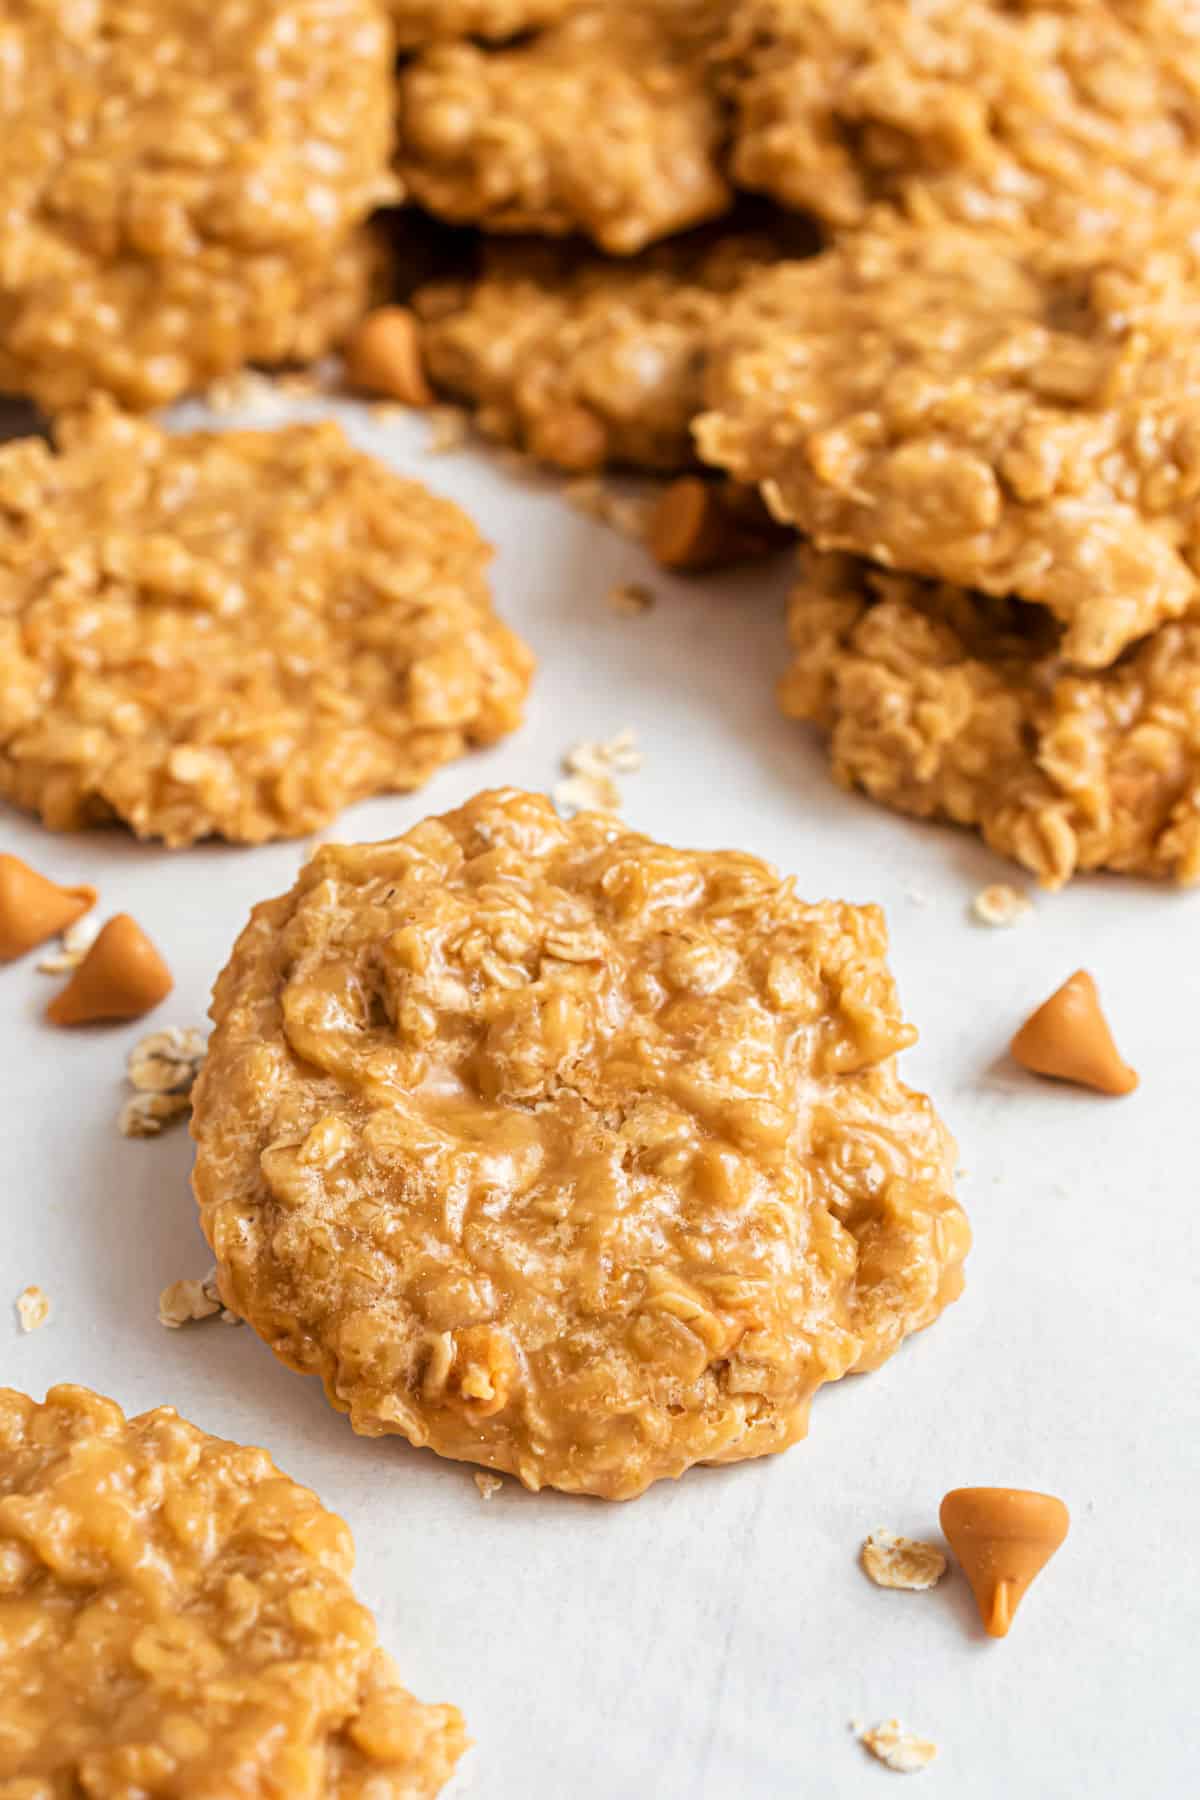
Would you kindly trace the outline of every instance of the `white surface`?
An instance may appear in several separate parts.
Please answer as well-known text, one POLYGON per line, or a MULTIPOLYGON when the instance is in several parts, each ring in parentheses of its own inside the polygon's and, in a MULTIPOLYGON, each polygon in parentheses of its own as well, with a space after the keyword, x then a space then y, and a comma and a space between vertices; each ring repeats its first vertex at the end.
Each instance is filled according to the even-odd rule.
MULTIPOLYGON (((523 1493, 513 1482, 484 1504, 468 1469, 392 1441, 357 1441, 317 1388, 280 1367, 249 1330, 211 1322, 168 1334, 155 1320, 161 1286, 209 1267, 189 1193, 186 1131, 141 1143, 117 1135, 124 1053, 148 1025, 66 1035, 39 1022, 55 983, 27 960, 1 973, 4 1144, 0 1379, 40 1396, 54 1380, 83 1380, 135 1410, 169 1401, 210 1431, 264 1444, 354 1527, 361 1590, 416 1693, 461 1704, 477 1743, 459 1787, 482 1800, 779 1800, 882 1796, 902 1778, 871 1762, 848 1728, 894 1714, 942 1746, 917 1792, 969 1800, 1174 1797, 1197 1791, 1200 1640, 1197 1144, 1200 1127, 1200 898, 1114 880, 1082 883, 1009 932, 970 924, 969 899, 988 880, 1019 878, 966 835, 908 824, 832 788, 817 744, 774 712, 771 688, 785 657, 781 604, 788 566, 693 587, 652 572, 640 551, 474 453, 428 459, 420 425, 380 428, 349 411, 358 439, 467 505, 500 548, 495 578, 501 610, 531 640, 542 662, 527 728, 497 750, 445 771, 423 794, 361 805, 336 828, 344 839, 388 836, 492 783, 549 787, 568 743, 633 725, 645 751, 644 771, 623 781, 630 824, 680 844, 748 848, 797 873, 802 892, 884 902, 903 999, 923 1038, 903 1062, 908 1080, 931 1091, 961 1143, 962 1193, 977 1236, 964 1299, 880 1372, 822 1392, 808 1441, 778 1459, 689 1475, 625 1506, 523 1493), (855 1564, 862 1537, 875 1526, 937 1538, 937 1503, 951 1485, 1042 1486, 1069 1501, 1073 1532, 1002 1644, 985 1639, 960 1574, 926 1595, 877 1591, 855 1564), (1122 1049, 1144 1076, 1134 1097, 1114 1102, 1035 1082, 1003 1059, 1006 1038, 1025 1012, 1081 963, 1096 973, 1122 1049), (50 1325, 23 1338, 9 1303, 31 1281, 53 1297, 50 1325), (605 605, 613 582, 637 578, 658 590, 656 609, 631 620, 605 605)), ((52 874, 101 886, 103 914, 130 909, 166 951, 179 985, 152 1023, 201 1023, 209 987, 253 901, 290 885, 303 846, 163 852, 114 832, 63 838, 4 811, 0 843, 52 874)))

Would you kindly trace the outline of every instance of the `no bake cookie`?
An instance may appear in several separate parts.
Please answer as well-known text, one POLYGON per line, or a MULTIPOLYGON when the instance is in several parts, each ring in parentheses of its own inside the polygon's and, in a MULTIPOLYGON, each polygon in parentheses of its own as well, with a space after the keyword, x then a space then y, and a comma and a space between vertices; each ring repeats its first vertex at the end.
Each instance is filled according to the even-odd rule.
POLYGON ((693 30, 693 0, 594 0, 558 24, 511 48, 496 50, 471 44, 435 45, 405 66, 400 75, 400 174, 413 199, 439 217, 496 231, 560 236, 580 231, 611 253, 625 254, 726 211, 732 196, 720 168, 724 128, 721 108, 707 81, 701 36, 693 30))
POLYGON ((0 794, 61 830, 112 820, 176 846, 213 834, 246 843, 312 831, 367 794, 414 787, 470 745, 489 742, 518 724, 533 659, 492 613, 486 571, 490 550, 460 509, 350 447, 335 424, 293 425, 277 431, 174 435, 99 406, 63 425, 57 452, 38 439, 0 447, 0 794))
POLYGON ((417 1445, 516 1474, 523 1482, 625 1499, 699 1461, 732 1461, 783 1449, 805 1433, 810 1397, 823 1382, 878 1365, 958 1294, 969 1231, 950 1190, 952 1144, 928 1101, 898 1080, 894 1059, 916 1036, 899 1014, 878 909, 799 900, 791 883, 750 855, 669 850, 594 812, 564 822, 543 798, 502 790, 378 845, 323 846, 288 893, 257 907, 214 991, 214 1035, 194 1094, 195 1188, 224 1298, 292 1368, 321 1375, 330 1399, 362 1434, 400 1433, 417 1445))
POLYGON ((850 556, 805 551, 789 614, 794 661, 779 690, 784 712, 819 724, 829 733, 834 774, 900 812, 976 827, 993 848, 1025 865, 1047 886, 1058 887, 1078 872, 1100 868, 1191 882, 1200 881, 1200 614, 1163 626, 1106 670, 1083 674, 1064 666, 1058 634, 1041 609, 885 571, 850 556))
POLYGON ((457 1709, 419 1704, 398 1682, 394 1664, 377 1645, 374 1621, 349 1587, 354 1547, 346 1525, 276 1468, 267 1452, 213 1439, 166 1407, 127 1420, 117 1405, 79 1386, 60 1385, 40 1405, 12 1389, 0 1388, 0 1656, 5 1696, 0 1712, 0 1790, 22 1800, 82 1794, 101 1800, 151 1794, 198 1800, 217 1795, 324 1797, 340 1800, 428 1800, 448 1779, 467 1742, 457 1709))
POLYGON ((1037 603, 1062 622, 1064 656, 1087 667, 1107 666, 1130 642, 1194 604, 1200 523, 1200 412, 1196 260, 1191 251, 1151 251, 1080 269, 1041 250, 963 230, 904 228, 862 233, 802 264, 786 263, 755 276, 734 306, 725 346, 709 360, 711 409, 696 422, 700 453, 744 483, 760 482, 772 509, 825 548, 847 548, 903 570, 1037 603))
POLYGON ((434 42, 476 38, 500 42, 553 23, 579 7, 583 0, 384 0, 402 50, 412 50, 434 42))

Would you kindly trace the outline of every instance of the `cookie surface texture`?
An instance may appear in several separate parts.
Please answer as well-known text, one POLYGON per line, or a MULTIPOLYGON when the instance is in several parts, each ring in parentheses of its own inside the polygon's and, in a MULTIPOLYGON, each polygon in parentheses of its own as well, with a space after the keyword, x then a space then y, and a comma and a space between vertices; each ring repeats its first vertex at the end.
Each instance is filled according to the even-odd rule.
POLYGON ((492 613, 486 571, 490 551, 464 512, 351 447, 335 424, 174 436, 101 406, 63 426, 57 454, 38 439, 0 446, 0 793, 58 830, 118 819, 142 836, 179 846, 214 834, 242 843, 303 834, 369 794, 413 788, 471 744, 490 742, 518 724, 533 659, 492 613))
POLYGON ((78 1386, 60 1385, 40 1405, 12 1389, 0 1388, 0 1656, 4 1669, 4 1703, 0 1720, 0 1783, 13 1795, 127 1800, 133 1793, 199 1800, 220 1795, 351 1800, 426 1800, 440 1791, 467 1743, 456 1708, 420 1704, 399 1683, 390 1658, 378 1647, 374 1621, 352 1592, 353 1542, 345 1524, 276 1468, 267 1452, 215 1439, 164 1407, 127 1420, 115 1403, 78 1386))
POLYGON ((288 894, 257 907, 214 991, 215 1033, 195 1095, 196 1193, 225 1296, 289 1366, 322 1376, 329 1397, 363 1434, 401 1433, 414 1444, 515 1474, 527 1484, 626 1499, 700 1461, 732 1461, 783 1449, 805 1433, 810 1397, 823 1382, 879 1364, 959 1293, 969 1231, 950 1190, 951 1143, 928 1101, 899 1082, 894 1058, 916 1035, 899 1015, 878 909, 799 901, 791 884, 753 856, 669 850, 596 813, 563 822, 543 798, 504 789, 382 844, 321 849, 288 894))

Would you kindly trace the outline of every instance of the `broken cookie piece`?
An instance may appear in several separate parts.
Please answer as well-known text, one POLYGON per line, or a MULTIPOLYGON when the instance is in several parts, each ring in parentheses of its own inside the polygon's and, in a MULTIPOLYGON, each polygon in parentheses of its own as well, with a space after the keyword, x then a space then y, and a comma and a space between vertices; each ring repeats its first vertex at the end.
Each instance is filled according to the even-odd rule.
POLYGON ((799 900, 791 882, 751 855, 669 849, 596 812, 561 820, 543 796, 488 792, 388 843, 322 847, 288 893, 257 907, 214 991, 212 1040, 193 1095, 194 1188, 225 1296, 289 1366, 321 1375, 331 1400, 363 1435, 387 1434, 542 1485, 623 1500, 700 1462, 729 1462, 782 1450, 805 1434, 812 1393, 847 1372, 875 1368, 959 1294, 970 1232, 951 1191, 952 1144, 928 1100, 900 1082, 895 1058, 916 1036, 899 1012, 878 908, 799 900))
POLYGON ((1123 1096, 1135 1090, 1140 1078, 1120 1057, 1103 1011, 1094 979, 1087 971, 1078 970, 1028 1018, 1011 1041, 1010 1052, 1014 1060, 1035 1073, 1081 1085, 1109 1095, 1123 1096))
POLYGON ((6 1648, 2 1771, 10 1791, 26 1794, 321 1794, 356 1800, 432 1800, 448 1779, 468 1740, 455 1707, 422 1705, 400 1686, 391 1660, 377 1645, 374 1620, 352 1593, 353 1542, 345 1524, 276 1468, 268 1453, 212 1438, 166 1406, 127 1420, 115 1403, 78 1386, 59 1385, 39 1404, 12 1389, 0 1388, 0 1634, 6 1648))
POLYGON ((140 836, 182 846, 211 835, 249 843, 311 832, 358 798, 418 786, 446 761, 512 730, 520 719, 533 658, 492 612, 486 570, 491 551, 462 511, 353 448, 333 423, 180 435, 99 406, 62 424, 57 453, 39 439, 0 446, 0 793, 59 831, 120 819, 140 836))

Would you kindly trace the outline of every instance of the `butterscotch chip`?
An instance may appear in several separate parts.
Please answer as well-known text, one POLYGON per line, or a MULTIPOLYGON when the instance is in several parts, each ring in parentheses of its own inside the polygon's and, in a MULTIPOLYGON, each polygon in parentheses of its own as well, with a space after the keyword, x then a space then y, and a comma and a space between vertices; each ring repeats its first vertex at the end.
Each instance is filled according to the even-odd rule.
POLYGON ((706 233, 656 248, 626 262, 613 262, 559 246, 527 243, 489 246, 478 279, 432 283, 414 296, 425 363, 434 384, 472 403, 484 433, 527 451, 539 460, 580 474, 616 464, 672 472, 695 463, 690 427, 703 402, 703 369, 707 348, 734 295, 754 271, 775 260, 777 254, 768 237, 748 234, 717 238, 706 233))
POLYGON ((174 986, 170 971, 151 940, 128 914, 118 914, 106 923, 67 984, 47 1007, 47 1019, 63 1027, 109 1020, 125 1020, 141 1017, 164 999, 174 986))
POLYGON ((1200 613, 1161 628, 1106 670, 1083 675, 1064 666, 1059 640, 1042 609, 887 573, 855 558, 804 551, 788 614, 795 660, 780 686, 780 704, 790 716, 818 723, 829 733, 834 774, 899 812, 976 827, 991 846, 1030 869, 1046 887, 1058 887, 1080 871, 1102 868, 1187 882, 1200 881, 1200 613))
POLYGON ((721 107, 707 80, 702 47, 689 29, 694 0, 593 0, 560 22, 511 49, 495 51, 469 44, 435 45, 401 71, 399 174, 414 198, 436 216, 497 231, 559 236, 580 231, 611 252, 625 255, 727 210, 732 196, 719 166, 724 128, 721 107))
POLYGON ((474 38, 496 41, 510 39, 530 30, 550 24, 578 8, 582 0, 386 0, 386 9, 391 17, 402 49, 411 50, 433 42, 474 38))
POLYGON ((225 1296, 291 1367, 320 1374, 332 1401, 367 1436, 388 1433, 541 1485, 623 1499, 700 1461, 732 1461, 782 1449, 804 1434, 812 1392, 852 1369, 874 1368, 958 1294, 969 1231, 950 1190, 951 1143, 928 1101, 899 1082, 894 1058, 916 1035, 899 1016, 878 909, 798 900, 790 883, 752 856, 669 850, 596 813, 562 821, 542 796, 491 792, 386 844, 322 847, 288 894, 259 906, 215 988, 211 1047, 194 1091, 195 1189, 225 1296))
POLYGON ((1126 1095, 1138 1087, 1139 1075, 1121 1060, 1104 1015, 1094 980, 1085 970, 1077 971, 1026 1020, 1012 1040, 1010 1052, 1015 1060, 1033 1072, 1085 1086, 1110 1095, 1126 1095))
POLYGON ((940 1523, 970 1583, 987 1632, 994 1637, 1006 1637, 1014 1614, 1029 1586, 1066 1539, 1070 1523, 1068 1509, 1060 1499, 1043 1493, 1005 1488, 961 1488, 946 1494, 940 1508, 940 1523))
POLYGON ((1195 78, 1200 26, 1195 10, 1174 0, 1019 0, 741 0, 731 12, 725 72, 735 109, 733 172, 737 181, 841 228, 859 226, 874 206, 893 206, 927 227, 951 221, 1045 234, 1057 241, 1103 242, 1169 206, 1200 199, 1200 93, 1195 78))
POLYGON ((336 1795, 347 1800, 428 1800, 442 1788, 467 1743, 456 1708, 420 1704, 399 1684, 392 1660, 377 1646, 374 1620, 352 1593, 353 1544, 346 1524, 278 1470, 267 1453, 209 1437, 167 1406, 128 1420, 114 1403, 78 1386, 59 1385, 39 1404, 12 1389, 0 1389, 0 1639, 6 1650, 0 1770, 13 1793, 116 1795, 151 1792, 194 1800, 209 1796, 336 1795))
POLYGON ((12 960, 74 925, 96 904, 97 892, 90 884, 64 888, 44 876, 17 857, 0 853, 0 961, 12 960))
POLYGON ((58 455, 40 441, 22 440, 0 449, 0 792, 60 831, 117 818, 141 835, 180 845, 214 834, 245 843, 311 832, 366 794, 416 787, 446 761, 518 724, 532 658, 492 614, 485 571, 489 550, 461 510, 355 450, 332 424, 180 436, 97 409, 63 427, 58 455))
POLYGON ((363 305, 371 262, 359 229, 373 208, 396 190, 388 165, 392 120, 391 58, 385 21, 370 0, 269 0, 247 7, 234 0, 166 0, 152 7, 97 0, 64 22, 60 5, 24 6, 0 25, 0 189, 4 196, 4 244, 0 267, 0 387, 30 394, 50 410, 79 405, 98 387, 135 406, 154 406, 251 358, 266 361, 316 354, 345 329, 363 305))
POLYGON ((1063 656, 1087 667, 1104 667, 1138 637, 1187 610, 1198 598, 1194 563, 1200 548, 1200 427, 1195 269, 1189 252, 1165 252, 1073 272, 1043 251, 960 230, 898 228, 861 234, 802 264, 784 264, 754 276, 735 306, 724 351, 709 362, 712 409, 696 424, 700 452, 744 483, 762 483, 773 512, 799 525, 821 548, 846 548, 900 569, 1040 604, 1063 625, 1063 656))
POLYGON ((433 397, 422 367, 417 324, 413 313, 405 307, 387 306, 374 310, 359 323, 344 350, 346 377, 351 386, 368 393, 387 396, 406 406, 418 408, 431 405, 433 397))
POLYGON ((783 542, 786 534, 771 517, 756 490, 686 475, 667 486, 651 516, 646 539, 651 554, 661 566, 685 573, 698 573, 735 565, 769 553, 783 542))

